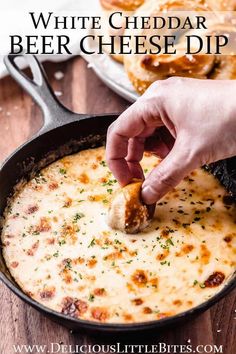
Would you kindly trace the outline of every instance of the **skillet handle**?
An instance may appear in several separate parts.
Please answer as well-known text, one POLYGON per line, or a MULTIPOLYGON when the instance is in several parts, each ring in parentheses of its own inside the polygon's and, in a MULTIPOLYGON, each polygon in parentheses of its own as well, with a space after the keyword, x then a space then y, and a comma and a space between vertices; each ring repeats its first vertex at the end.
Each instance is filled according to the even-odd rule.
POLYGON ((42 66, 36 57, 32 55, 24 55, 21 54, 17 55, 8 55, 4 57, 4 61, 7 68, 10 74, 20 85, 25 90, 26 90, 36 103, 39 105, 43 112, 44 118, 44 124, 40 131, 40 133, 57 126, 76 120, 83 117, 83 115, 74 114, 62 105, 57 99, 48 83, 46 75, 44 70, 42 66), (19 67, 16 62, 16 58, 23 57, 26 61, 30 68, 33 75, 33 79, 30 79, 19 67))

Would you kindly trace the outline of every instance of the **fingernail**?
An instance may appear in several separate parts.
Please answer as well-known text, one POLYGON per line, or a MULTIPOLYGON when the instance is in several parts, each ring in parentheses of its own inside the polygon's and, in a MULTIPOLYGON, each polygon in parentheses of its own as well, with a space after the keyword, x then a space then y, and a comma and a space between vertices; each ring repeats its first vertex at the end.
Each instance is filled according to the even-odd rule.
POLYGON ((158 196, 153 191, 151 187, 149 186, 144 186, 144 188, 142 190, 142 199, 146 205, 147 204, 150 205, 156 202, 157 199, 158 201, 158 196))

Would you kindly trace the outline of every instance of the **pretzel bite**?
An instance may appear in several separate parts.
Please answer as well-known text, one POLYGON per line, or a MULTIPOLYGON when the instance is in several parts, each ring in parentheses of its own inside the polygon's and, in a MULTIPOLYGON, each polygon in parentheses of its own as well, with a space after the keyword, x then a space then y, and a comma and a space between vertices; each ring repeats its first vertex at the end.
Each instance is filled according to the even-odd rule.
POLYGON ((132 234, 140 232, 148 226, 154 214, 155 206, 148 206, 143 203, 141 199, 141 193, 142 181, 134 179, 133 182, 123 188, 119 189, 115 195, 112 201, 109 209, 107 222, 110 227, 114 229, 122 231, 129 234, 132 234))

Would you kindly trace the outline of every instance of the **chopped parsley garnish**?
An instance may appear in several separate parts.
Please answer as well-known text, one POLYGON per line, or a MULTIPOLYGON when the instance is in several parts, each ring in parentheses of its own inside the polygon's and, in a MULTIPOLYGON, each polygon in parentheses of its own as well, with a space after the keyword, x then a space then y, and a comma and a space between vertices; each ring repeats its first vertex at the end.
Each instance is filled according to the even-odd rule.
POLYGON ((60 174, 64 175, 68 172, 63 168, 60 168, 59 171, 60 174))
POLYGON ((72 268, 71 261, 72 263, 71 259, 67 259, 65 263, 65 269, 72 269, 72 268))
POLYGON ((122 243, 117 239, 114 240, 115 244, 117 244, 121 245, 122 243))
POLYGON ((163 265, 167 264, 167 261, 161 261, 160 264, 163 265))
POLYGON ((59 251, 58 251, 52 255, 55 257, 58 257, 59 255, 59 251))
POLYGON ((88 301, 93 302, 95 298, 96 297, 92 294, 90 294, 88 300, 88 301))
POLYGON ((61 239, 63 240, 59 240, 58 244, 59 242, 59 246, 61 246, 65 244, 66 244, 66 243, 65 239, 61 239))
POLYGON ((166 244, 170 244, 168 245, 174 246, 174 242, 173 244, 172 238, 171 240, 170 238, 166 240, 166 244))
POLYGON ((115 179, 109 179, 111 180, 107 180, 109 181, 102 184, 104 186, 113 186, 116 182, 117 184, 117 180, 115 179))
POLYGON ((89 248, 95 246, 96 244, 95 238, 93 238, 88 247, 89 248))
POLYGON ((100 163, 101 166, 106 167, 107 167, 107 165, 105 161, 103 159, 100 163))
POLYGON ((125 263, 130 264, 133 262, 133 261, 134 260, 130 260, 125 263))
POLYGON ((85 214, 81 213, 76 213, 73 219, 73 223, 75 223, 82 218, 85 217, 85 214))

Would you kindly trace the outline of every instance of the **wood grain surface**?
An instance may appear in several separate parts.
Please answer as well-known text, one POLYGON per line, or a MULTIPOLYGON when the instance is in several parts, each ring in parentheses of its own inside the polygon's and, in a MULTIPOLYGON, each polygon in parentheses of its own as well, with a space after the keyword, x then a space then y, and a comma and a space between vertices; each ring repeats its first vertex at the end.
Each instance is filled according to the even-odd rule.
MULTIPOLYGON (((222 354, 236 354, 236 292, 232 293, 212 308, 197 318, 177 328, 173 328, 162 332, 155 331, 148 336, 140 334, 131 338, 123 337, 119 338, 90 335, 83 335, 79 333, 72 333, 68 330, 52 322, 24 303, 8 290, 5 285, 1 284, 0 289, 0 354, 11 354, 15 352, 13 345, 47 345, 50 353, 50 343, 58 343, 71 346, 56 352, 59 353, 72 353, 76 344, 113 344, 119 341, 124 344, 155 344, 162 342, 169 344, 181 344, 204 345, 223 345, 222 354)), ((113 93, 101 82, 87 65, 83 59, 78 57, 66 62, 56 64, 46 63, 45 68, 54 90, 60 93, 59 99, 69 108, 77 112, 84 113, 122 112, 129 104, 113 93), (61 70, 65 76, 60 80, 56 80, 54 74, 61 70)), ((0 80, 0 163, 17 147, 38 130, 42 123, 42 114, 31 99, 10 77, 0 80)), ((36 346, 31 352, 37 353, 36 346)), ((209 353, 210 346, 205 348, 209 353)), ((26 347, 21 352, 26 353, 26 347)), ((56 351, 58 346, 53 347, 56 351)), ((89 353, 88 349, 84 353, 89 353)), ((105 352, 101 350, 99 354, 105 352)), ((140 353, 144 353, 143 349, 140 353)), ((170 353, 174 351, 166 351, 170 353)))

